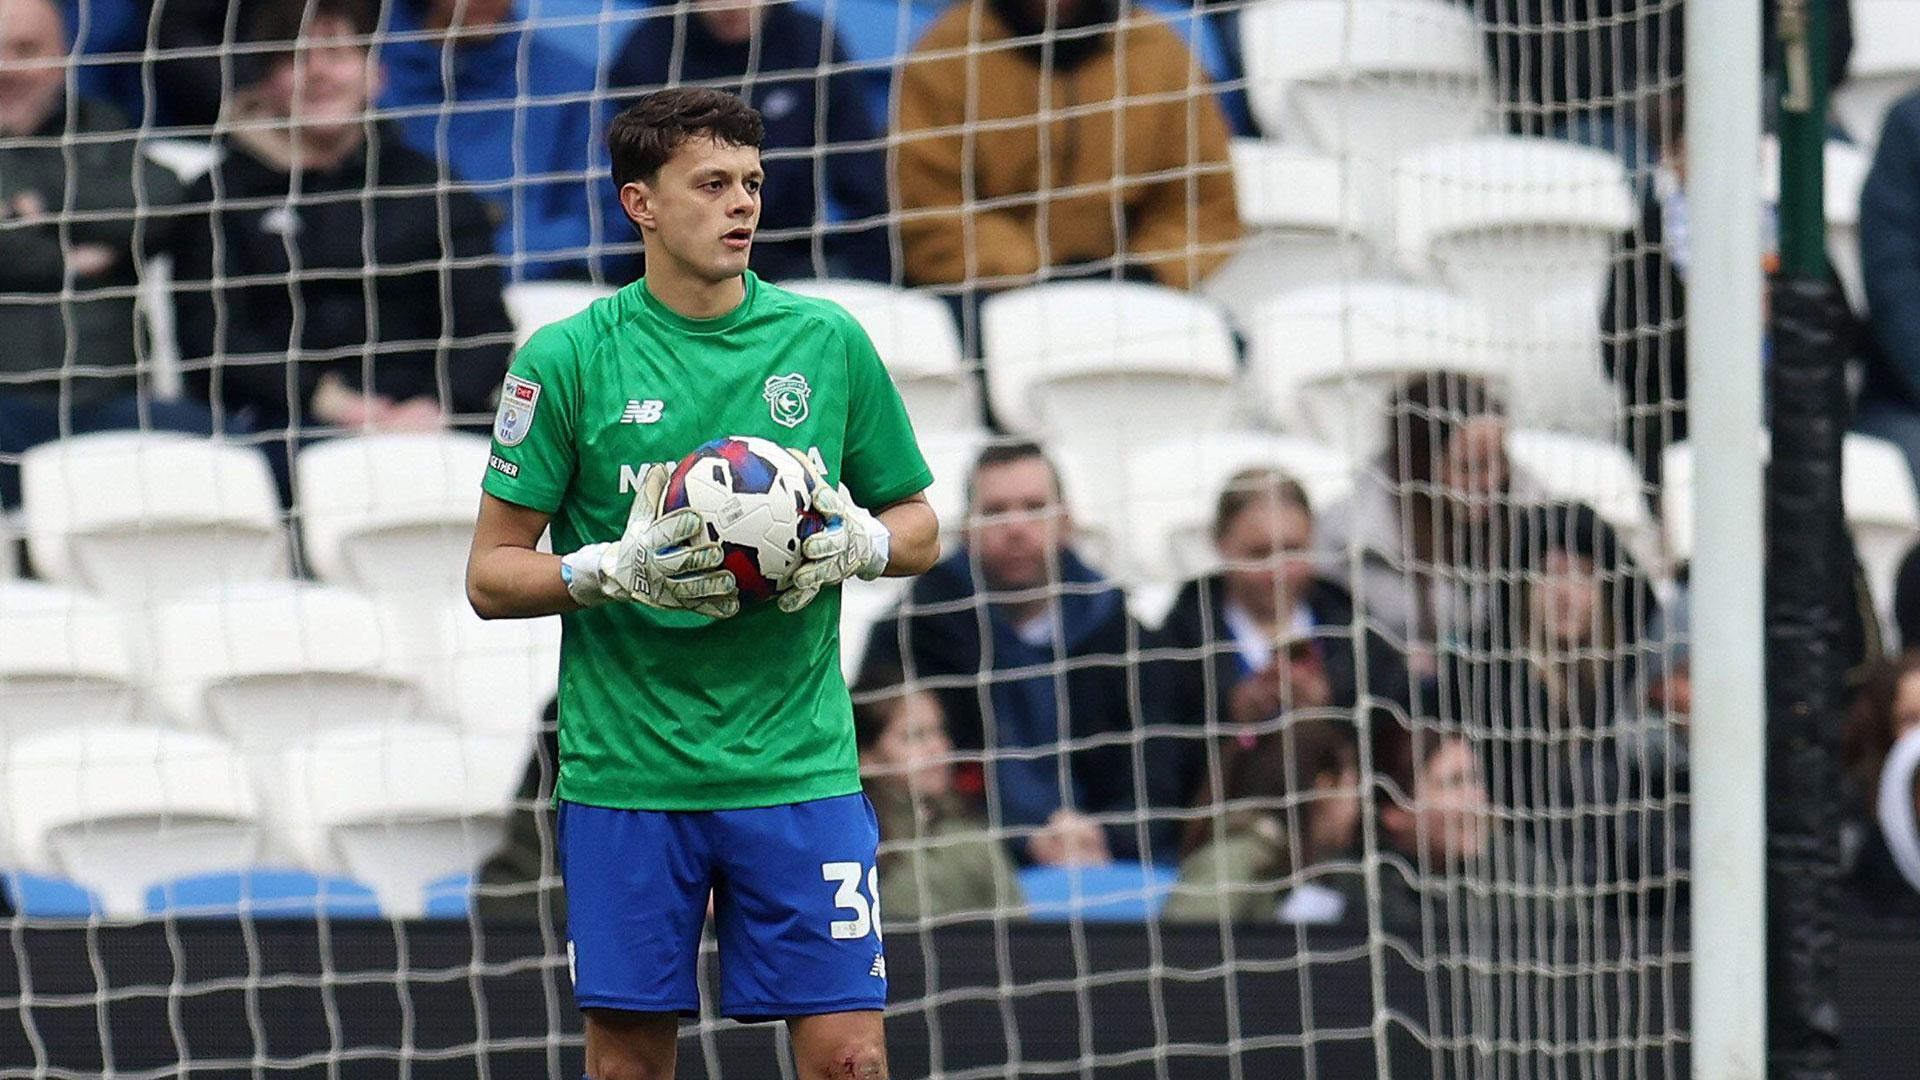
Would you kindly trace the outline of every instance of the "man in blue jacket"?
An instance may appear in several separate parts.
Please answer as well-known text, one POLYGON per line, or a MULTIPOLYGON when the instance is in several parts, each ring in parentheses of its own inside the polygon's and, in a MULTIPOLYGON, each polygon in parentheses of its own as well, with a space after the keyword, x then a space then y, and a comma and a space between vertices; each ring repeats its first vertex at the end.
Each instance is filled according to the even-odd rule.
POLYGON ((387 76, 379 106, 410 149, 445 163, 458 185, 481 199, 495 228, 495 246, 505 260, 508 281, 585 275, 589 249, 597 242, 630 243, 622 214, 609 219, 620 227, 607 233, 592 220, 601 170, 590 167, 597 154, 592 101, 596 72, 533 30, 504 25, 513 15, 513 0, 402 0, 390 5, 380 54, 387 76))
POLYGON ((1874 161, 1862 192, 1859 222, 1862 268, 1869 309, 1872 341, 1856 411, 1857 429, 1896 442, 1903 448, 1916 475, 1920 478, 1920 93, 1900 100, 1887 115, 1874 161))
POLYGON ((891 666, 941 696, 954 747, 963 754, 985 753, 984 779, 963 766, 959 787, 984 791, 994 825, 1014 831, 1013 852, 1021 861, 1047 865, 1106 863, 1113 859, 1173 859, 1180 822, 1147 818, 1144 844, 1138 815, 1143 790, 1148 808, 1178 805, 1185 773, 1156 771, 1150 746, 1136 785, 1135 752, 1157 697, 1138 686, 1142 669, 1135 657, 1143 633, 1127 612, 1123 593, 1078 558, 1068 546, 1071 526, 1052 467, 1036 443, 993 445, 982 454, 971 476, 967 546, 915 581, 904 612, 874 627, 864 660, 868 671, 891 666))
MULTIPOLYGON (((608 84, 619 99, 611 107, 615 113, 644 91, 671 85, 705 85, 737 93, 759 110, 765 125, 763 215, 752 253, 752 268, 764 279, 776 281, 832 276, 888 281, 893 278, 886 225, 888 209, 884 146, 856 74, 847 68, 844 50, 815 17, 790 4, 750 0, 687 0, 657 5, 637 27, 609 69, 608 84)), ((602 197, 614 200, 610 186, 602 197)), ((617 211, 608 220, 625 220, 617 211)))

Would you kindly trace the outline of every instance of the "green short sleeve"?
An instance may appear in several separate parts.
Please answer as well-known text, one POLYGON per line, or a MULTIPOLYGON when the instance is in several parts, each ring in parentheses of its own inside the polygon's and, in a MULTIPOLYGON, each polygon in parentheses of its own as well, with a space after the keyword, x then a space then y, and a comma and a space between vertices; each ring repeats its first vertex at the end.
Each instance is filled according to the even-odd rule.
POLYGON ((510 503, 551 514, 558 508, 576 470, 575 416, 579 399, 579 362, 576 341, 563 325, 543 327, 519 350, 504 381, 494 423, 491 453, 482 485, 485 492, 510 503))
POLYGON ((845 316, 841 334, 847 346, 849 398, 847 432, 839 476, 860 506, 877 509, 923 491, 932 483, 932 474, 921 453, 907 412, 896 387, 866 333, 851 316, 845 316))

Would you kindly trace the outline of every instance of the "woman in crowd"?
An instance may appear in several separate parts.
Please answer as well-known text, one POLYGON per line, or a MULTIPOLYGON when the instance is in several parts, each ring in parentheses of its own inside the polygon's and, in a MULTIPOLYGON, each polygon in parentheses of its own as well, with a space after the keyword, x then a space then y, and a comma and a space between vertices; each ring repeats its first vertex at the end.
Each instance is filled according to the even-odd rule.
MULTIPOLYGON (((1397 732, 1398 738, 1376 735, 1374 766, 1388 781, 1375 795, 1375 812, 1382 858, 1377 879, 1380 920, 1389 930, 1404 933, 1423 924, 1426 913, 1442 919, 1456 917, 1473 894, 1466 889, 1475 863, 1493 854, 1492 818, 1487 788, 1473 747, 1460 735, 1423 726, 1397 732)), ((1340 896, 1338 918, 1359 918, 1370 902, 1363 874, 1351 873, 1328 878, 1340 896)), ((1522 847, 1509 843, 1498 874, 1510 881, 1526 880, 1522 847)))
POLYGON ((1875 667, 1866 685, 1853 700, 1842 735, 1842 759, 1853 808, 1851 816, 1861 840, 1848 878, 1852 905, 1863 914, 1895 916, 1910 920, 1920 916, 1920 842, 1914 838, 1913 772, 1920 759, 1920 749, 1899 750, 1920 727, 1920 650, 1910 650, 1875 667), (1903 785, 1907 795, 1903 805, 1897 796, 1903 785))
POLYGON ((905 688, 900 672, 875 670, 855 690, 855 730, 864 787, 878 818, 880 833, 879 894, 883 918, 892 921, 909 921, 963 913, 990 918, 997 909, 1019 907, 1024 903, 1007 850, 953 792, 954 753, 938 698, 929 691, 905 688))
POLYGON ((1300 881, 1299 871, 1324 861, 1350 855, 1356 846, 1360 808, 1356 758, 1351 729, 1323 720, 1301 720, 1266 734, 1234 758, 1225 778, 1225 801, 1203 823, 1211 839, 1182 859, 1178 884, 1162 910, 1162 917, 1171 921, 1322 922, 1338 918, 1345 905, 1340 893, 1321 881, 1300 881))
POLYGON ((1407 646, 1406 665, 1412 678, 1424 682, 1438 671, 1436 643, 1482 630, 1488 609, 1488 586, 1497 555, 1505 551, 1506 509, 1539 500, 1540 486, 1514 468, 1506 455, 1504 405, 1484 379, 1455 372, 1430 372, 1411 377, 1390 394, 1387 448, 1372 468, 1362 471, 1350 498, 1327 509, 1320 519, 1316 546, 1324 575, 1348 582, 1370 625, 1407 646), (1350 552, 1359 549, 1359 572, 1350 571, 1350 552))
MULTIPOLYGON (((1218 746, 1222 773, 1231 767, 1233 754, 1261 739, 1264 725, 1279 718, 1317 717, 1351 725, 1365 689, 1377 722, 1393 719, 1394 705, 1404 709, 1410 694, 1400 654, 1381 635, 1356 630, 1352 597, 1344 587, 1317 573, 1312 557, 1314 518, 1306 494, 1297 482, 1273 469, 1257 468, 1237 473, 1219 496, 1212 535, 1224 569, 1185 585, 1160 629, 1157 645, 1177 652, 1156 672, 1165 703, 1160 715, 1194 728, 1193 737, 1168 741, 1152 766, 1180 774, 1166 789, 1180 791, 1184 802, 1206 805, 1216 787, 1207 748, 1218 746)), ((1189 852, 1203 837, 1205 821, 1194 821, 1182 849, 1189 852)))

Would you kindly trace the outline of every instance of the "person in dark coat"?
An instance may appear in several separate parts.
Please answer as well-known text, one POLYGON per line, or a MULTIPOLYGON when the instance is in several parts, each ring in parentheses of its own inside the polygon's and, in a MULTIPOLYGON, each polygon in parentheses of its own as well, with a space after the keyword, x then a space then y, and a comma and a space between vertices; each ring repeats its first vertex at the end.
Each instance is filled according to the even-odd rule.
POLYGON ((1920 727, 1920 650, 1911 649, 1875 666, 1850 705, 1840 744, 1847 797, 1848 830, 1859 839, 1848 872, 1846 891, 1849 909, 1866 916, 1899 918, 1909 922, 1920 917, 1920 881, 1909 879, 1907 869, 1920 869, 1920 850, 1916 850, 1913 825, 1912 760, 1903 754, 1908 790, 1904 815, 1884 816, 1882 794, 1885 774, 1899 744, 1920 727))
MULTIPOLYGON (((1152 644, 1175 655, 1154 668, 1163 716, 1171 723, 1191 725, 1194 737, 1173 742, 1148 765, 1175 774, 1165 785, 1181 792, 1184 803, 1203 806, 1212 801, 1210 747, 1217 743, 1223 776, 1237 750, 1251 745, 1275 724, 1308 716, 1331 720, 1351 731, 1364 693, 1378 728, 1404 714, 1411 694, 1403 659, 1384 636, 1355 626, 1352 594, 1317 572, 1313 555, 1313 516, 1306 494, 1297 482, 1271 469, 1250 469, 1231 478, 1219 498, 1212 535, 1226 568, 1183 586, 1152 644)), ((1188 849, 1210 822, 1198 818, 1188 830, 1188 849)))
MULTIPOLYGON (((626 106, 639 92, 671 85, 706 84, 741 95, 760 112, 765 126, 763 215, 752 253, 752 269, 773 282, 831 276, 891 281, 893 276, 886 222, 889 210, 884 146, 856 72, 849 68, 843 47, 815 16, 794 5, 710 0, 659 3, 608 68, 607 84, 615 96, 612 113, 626 106)), ((616 228, 626 219, 608 187, 608 219, 616 228)), ((609 239, 632 239, 623 232, 610 233, 609 239)))
MULTIPOLYGON (((900 613, 875 625, 862 669, 900 669, 910 684, 937 690, 958 752, 985 752, 984 777, 961 776, 962 789, 984 790, 991 824, 1014 831, 1016 859, 1039 864, 1104 863, 1112 859, 1175 859, 1178 825, 1173 819, 1147 820, 1143 844, 1136 782, 1147 787, 1148 809, 1178 807, 1177 792, 1153 789, 1154 771, 1136 779, 1133 745, 1151 721, 1132 657, 1143 635, 1127 611, 1123 595, 1068 548, 1071 527, 1053 470, 1038 445, 1026 442, 991 446, 972 471, 967 545, 916 581, 900 613)), ((1150 741, 1143 758, 1151 761, 1156 750, 1150 741)))
POLYGON ((388 127, 365 125, 368 55, 352 38, 371 31, 371 14, 355 0, 317 0, 303 29, 303 0, 282 0, 262 10, 250 38, 267 43, 301 40, 304 62, 280 52, 235 104, 236 128, 223 161, 188 197, 202 212, 182 222, 176 258, 177 325, 189 386, 263 433, 297 429, 300 439, 336 430, 435 430, 460 417, 482 424, 506 369, 511 335, 487 214, 471 195, 443 189, 444 174, 433 161, 407 148, 388 127))
POLYGON ((1916 475, 1920 477, 1920 92, 1903 98, 1889 111, 1861 197, 1859 220, 1860 250, 1871 341, 1857 404, 1855 425, 1858 430, 1893 441, 1903 449, 1916 475))

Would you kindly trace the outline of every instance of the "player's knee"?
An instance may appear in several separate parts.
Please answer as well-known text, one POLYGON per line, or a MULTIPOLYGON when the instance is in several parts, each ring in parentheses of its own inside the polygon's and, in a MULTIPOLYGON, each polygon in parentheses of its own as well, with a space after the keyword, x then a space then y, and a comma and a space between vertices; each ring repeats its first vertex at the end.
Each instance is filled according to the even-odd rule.
POLYGON ((816 1075, 827 1080, 888 1080, 886 1056, 883 1044, 879 1039, 856 1039, 842 1044, 826 1061, 823 1070, 816 1075))

